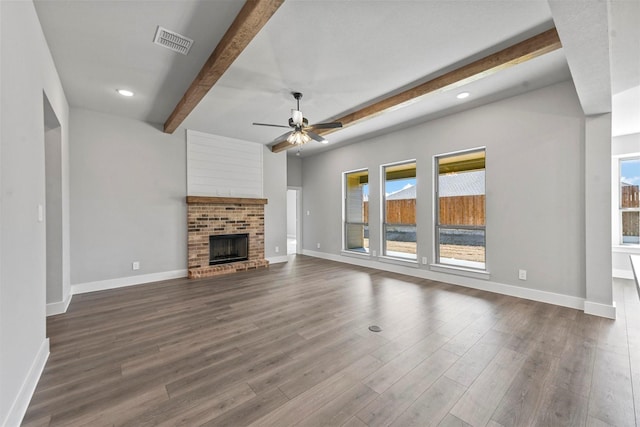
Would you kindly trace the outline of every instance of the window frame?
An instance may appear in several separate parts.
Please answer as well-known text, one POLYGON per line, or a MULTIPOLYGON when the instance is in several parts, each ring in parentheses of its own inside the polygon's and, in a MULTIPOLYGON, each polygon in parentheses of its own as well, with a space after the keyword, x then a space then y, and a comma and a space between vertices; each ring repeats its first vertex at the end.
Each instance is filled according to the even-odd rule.
POLYGON ((487 245, 486 196, 486 146, 435 155, 433 163, 434 171, 434 184, 433 188, 434 200, 434 218, 433 222, 434 228, 434 264, 437 266, 442 266, 447 268, 466 269, 483 273, 488 272, 486 252, 487 245), (474 153, 477 152, 484 152, 485 172, 485 222, 484 226, 460 225, 440 224, 439 168, 439 163, 440 159, 459 156, 461 155, 474 153), (440 254, 440 232, 442 229, 459 230, 480 230, 484 231, 484 244, 485 254, 483 263, 484 267, 480 268, 469 265, 442 262, 440 254))
MULTIPOLYGON (((342 177, 342 189, 343 193, 342 202, 343 202, 342 213, 343 218, 342 223, 342 251, 350 254, 354 254, 370 256, 371 254, 371 241, 369 238, 369 247, 367 248, 363 247, 363 251, 356 250, 348 248, 348 241, 347 243, 349 225, 357 225, 363 227, 363 231, 369 228, 369 222, 352 222, 348 221, 349 216, 347 212, 348 206, 348 191, 347 187, 348 181, 348 175, 366 172, 367 180, 367 184, 369 184, 370 173, 368 168, 361 168, 343 172, 342 177)), ((363 201, 363 210, 364 208, 364 199, 363 201)))
POLYGON ((416 211, 414 224, 403 224, 387 223, 386 220, 387 199, 386 192, 386 168, 411 164, 415 164, 416 196, 416 204, 417 202, 417 159, 409 159, 407 160, 399 161, 380 165, 381 195, 381 206, 380 227, 381 233, 380 237, 381 249, 381 253, 383 257, 406 262, 417 263, 418 258, 417 225, 418 218, 416 211), (416 231, 416 250, 415 257, 406 257, 390 255, 387 253, 386 244, 386 233, 388 225, 395 226, 413 226, 416 231))
POLYGON ((640 247, 640 243, 624 243, 623 213, 627 212, 640 212, 640 207, 622 207, 623 200, 622 191, 622 163, 625 161, 640 161, 640 155, 635 154, 618 158, 618 173, 617 180, 618 202, 618 224, 619 228, 618 235, 618 241, 620 246, 635 248, 640 247))

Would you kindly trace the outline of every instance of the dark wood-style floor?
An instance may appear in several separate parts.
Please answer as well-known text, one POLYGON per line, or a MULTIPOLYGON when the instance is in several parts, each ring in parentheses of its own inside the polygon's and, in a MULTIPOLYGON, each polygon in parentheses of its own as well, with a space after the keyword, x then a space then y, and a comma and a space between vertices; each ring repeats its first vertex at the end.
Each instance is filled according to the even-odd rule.
POLYGON ((580 311, 298 255, 297 259, 262 270, 199 281, 175 280, 75 296, 67 313, 48 319, 51 355, 24 420, 24 426, 147 426, 151 425, 264 426, 387 426, 435 425, 448 426, 602 425, 635 426, 640 418, 640 303, 631 282, 615 284, 618 318, 614 321, 586 315, 580 311), (367 329, 374 323, 384 330, 376 334, 367 329))

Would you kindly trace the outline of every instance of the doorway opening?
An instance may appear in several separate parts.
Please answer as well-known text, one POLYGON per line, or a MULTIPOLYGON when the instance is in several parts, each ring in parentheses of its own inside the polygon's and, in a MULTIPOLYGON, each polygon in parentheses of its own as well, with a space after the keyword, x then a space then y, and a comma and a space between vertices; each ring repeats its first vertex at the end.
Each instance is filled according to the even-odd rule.
POLYGON ((301 232, 300 213, 301 205, 300 201, 301 189, 297 188, 289 188, 287 191, 287 255, 292 255, 300 253, 301 243, 301 232))
POLYGON ((45 208, 46 248, 46 304, 60 303, 64 300, 63 289, 63 228, 62 205, 62 136, 60 123, 45 93, 43 93, 45 158, 45 208))

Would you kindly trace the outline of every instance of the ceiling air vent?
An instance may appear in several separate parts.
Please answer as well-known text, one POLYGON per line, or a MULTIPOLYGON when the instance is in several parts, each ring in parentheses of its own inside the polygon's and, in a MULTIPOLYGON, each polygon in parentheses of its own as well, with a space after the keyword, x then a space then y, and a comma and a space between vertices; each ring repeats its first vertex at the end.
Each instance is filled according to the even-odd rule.
POLYGON ((184 55, 187 55, 194 41, 177 33, 158 26, 154 39, 154 43, 184 55))

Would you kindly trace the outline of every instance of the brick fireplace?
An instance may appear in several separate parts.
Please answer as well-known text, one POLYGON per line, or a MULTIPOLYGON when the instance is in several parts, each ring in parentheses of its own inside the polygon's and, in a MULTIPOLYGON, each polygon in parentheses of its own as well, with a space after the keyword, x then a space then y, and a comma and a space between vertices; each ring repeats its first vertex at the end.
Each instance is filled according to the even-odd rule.
POLYGON ((267 199, 243 198, 209 197, 187 196, 188 212, 188 278, 202 278, 265 267, 270 264, 264 257, 264 206, 267 202, 267 199), (237 235, 248 234, 249 239, 247 260, 227 263, 210 265, 210 236, 237 235))

